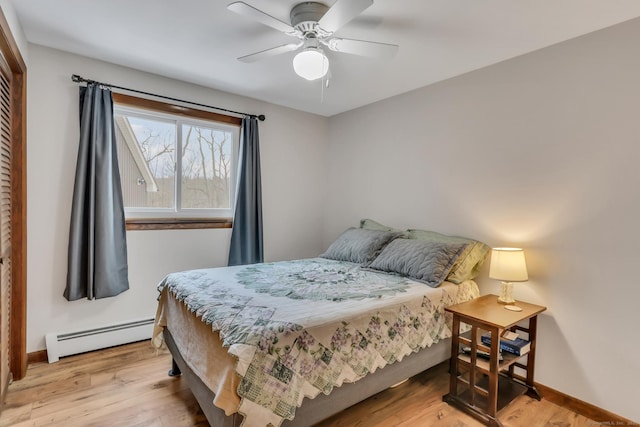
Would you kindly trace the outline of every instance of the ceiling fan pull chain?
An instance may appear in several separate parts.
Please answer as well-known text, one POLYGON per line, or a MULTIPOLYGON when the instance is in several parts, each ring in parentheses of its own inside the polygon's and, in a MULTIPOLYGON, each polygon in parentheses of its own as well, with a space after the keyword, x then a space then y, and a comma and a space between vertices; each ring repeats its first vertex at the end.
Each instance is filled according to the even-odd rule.
MULTIPOLYGON (((325 102, 324 101, 324 90, 329 87, 329 78, 330 72, 327 72, 322 76, 321 81, 321 103, 325 102)), ((327 61, 328 61, 325 56, 322 62, 327 61)))

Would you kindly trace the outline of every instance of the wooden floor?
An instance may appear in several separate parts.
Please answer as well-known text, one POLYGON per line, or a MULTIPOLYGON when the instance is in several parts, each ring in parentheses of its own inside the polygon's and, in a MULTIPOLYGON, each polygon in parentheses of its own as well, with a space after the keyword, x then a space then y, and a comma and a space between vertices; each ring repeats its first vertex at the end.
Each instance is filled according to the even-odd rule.
MULTIPOLYGON (((150 426, 179 427, 208 425, 194 398, 182 380, 166 376, 172 360, 166 350, 157 354, 148 342, 141 342, 91 353, 63 358, 55 364, 39 363, 30 366, 24 379, 10 385, 5 407, 0 416, 0 427, 9 426, 21 427, 26 426, 100 426, 119 427, 150 426)), ((482 424, 442 402, 441 397, 448 389, 447 367, 440 365, 393 389, 389 389, 321 423, 317 427, 395 426, 476 427, 482 424)), ((499 413, 505 427, 569 426, 594 426, 599 424, 544 400, 538 402, 523 395, 499 413)))

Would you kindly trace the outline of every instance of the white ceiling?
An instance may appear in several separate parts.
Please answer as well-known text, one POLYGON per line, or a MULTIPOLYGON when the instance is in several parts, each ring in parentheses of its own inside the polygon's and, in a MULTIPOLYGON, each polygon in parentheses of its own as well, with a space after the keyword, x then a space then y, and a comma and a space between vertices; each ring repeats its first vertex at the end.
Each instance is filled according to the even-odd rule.
MULTIPOLYGON (((640 0, 379 0, 335 34, 340 37, 398 44, 401 50, 389 62, 328 51, 332 75, 330 86, 322 96, 321 82, 308 82, 294 74, 291 64, 294 52, 249 64, 237 61, 237 57, 296 40, 270 28, 227 11, 226 6, 230 0, 14 0, 13 4, 29 42, 46 46, 242 95, 301 110, 329 116, 405 92, 640 16, 640 0)), ((289 22, 289 10, 300 0, 244 0, 249 4, 285 22, 289 22)), ((331 6, 335 0, 320 0, 331 6)))

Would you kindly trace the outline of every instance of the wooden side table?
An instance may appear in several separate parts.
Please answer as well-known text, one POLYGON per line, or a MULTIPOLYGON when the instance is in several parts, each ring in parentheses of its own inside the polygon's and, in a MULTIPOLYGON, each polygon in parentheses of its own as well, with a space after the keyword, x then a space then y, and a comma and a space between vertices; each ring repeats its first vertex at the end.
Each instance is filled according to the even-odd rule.
POLYGON ((534 375, 537 327, 537 315, 546 310, 546 307, 522 302, 515 303, 523 309, 520 313, 504 309, 504 305, 498 303, 496 295, 485 295, 474 300, 449 307, 444 310, 453 314, 453 330, 450 365, 450 386, 449 393, 442 397, 444 401, 469 414, 490 426, 503 426, 497 417, 497 412, 519 395, 526 394, 539 400, 541 397, 534 385, 534 375), (521 331, 527 333, 530 346, 528 353, 519 356, 503 351, 500 361, 499 340, 507 331, 521 331), (491 333, 491 346, 484 345, 481 341, 481 333, 491 333), (461 322, 471 326, 471 331, 460 335, 461 322), (514 371, 515 366, 526 371, 526 376, 517 375, 514 371), (489 353, 488 361, 478 356, 478 351, 489 353), (461 345, 470 347, 469 354, 461 354, 461 345), (517 325, 528 320, 528 327, 517 325))

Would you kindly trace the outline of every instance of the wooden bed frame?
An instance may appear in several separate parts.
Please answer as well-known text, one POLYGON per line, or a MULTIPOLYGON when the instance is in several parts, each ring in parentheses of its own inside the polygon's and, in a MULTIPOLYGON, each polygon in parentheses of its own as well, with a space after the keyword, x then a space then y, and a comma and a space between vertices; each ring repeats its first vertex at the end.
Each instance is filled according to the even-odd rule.
MULTIPOLYGON (((451 345, 451 337, 427 348, 407 356, 400 362, 393 363, 354 383, 348 383, 336 388, 328 395, 320 394, 314 399, 305 399, 301 407, 297 409, 295 419, 291 421, 286 420, 282 423, 282 427, 295 427, 310 426, 378 393, 403 380, 413 376, 446 360, 450 357, 451 345)), ((164 335, 165 342, 173 357, 173 368, 168 372, 172 376, 181 375, 186 381, 205 415, 211 427, 239 427, 243 417, 237 413, 227 417, 223 410, 213 405, 214 394, 188 366, 185 362, 168 328, 164 328, 164 335)))

